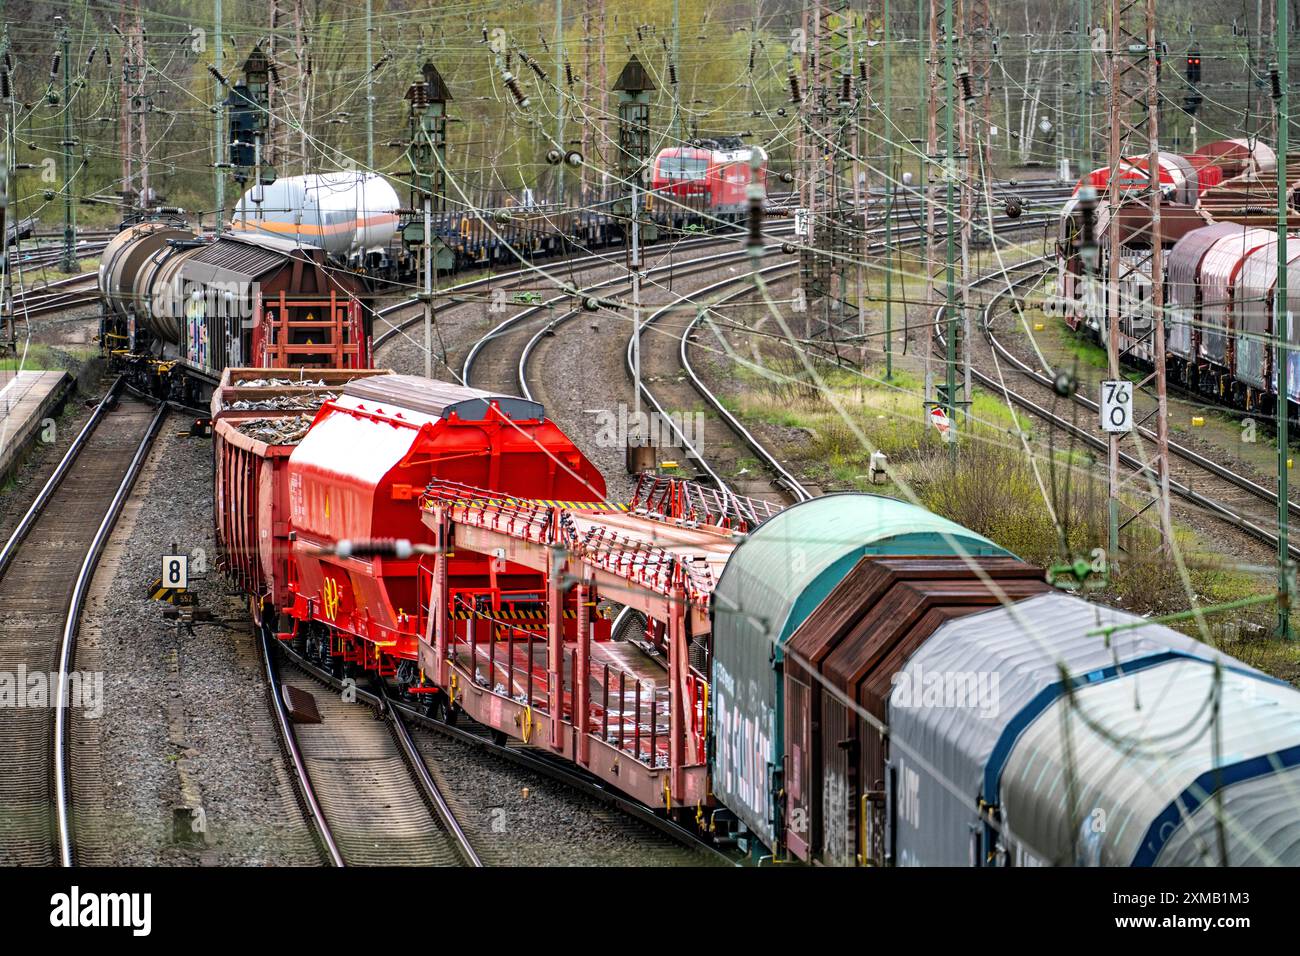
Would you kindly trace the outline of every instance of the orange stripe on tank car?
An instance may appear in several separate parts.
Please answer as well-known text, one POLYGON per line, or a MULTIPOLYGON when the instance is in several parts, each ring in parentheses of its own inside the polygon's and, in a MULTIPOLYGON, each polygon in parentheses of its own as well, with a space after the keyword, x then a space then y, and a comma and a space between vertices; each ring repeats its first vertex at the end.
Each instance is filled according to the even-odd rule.
POLYGON ((336 232, 356 227, 365 228, 373 225, 399 221, 397 215, 385 214, 385 215, 328 226, 317 226, 306 224, 285 223, 267 220, 250 221, 244 218, 232 221, 233 228, 252 231, 261 230, 280 233, 319 235, 336 232))

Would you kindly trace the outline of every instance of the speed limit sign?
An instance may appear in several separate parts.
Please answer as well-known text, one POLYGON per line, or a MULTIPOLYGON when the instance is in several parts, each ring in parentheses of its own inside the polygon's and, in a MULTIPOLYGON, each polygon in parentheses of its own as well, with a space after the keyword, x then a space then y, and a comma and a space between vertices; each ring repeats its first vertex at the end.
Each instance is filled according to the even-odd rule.
POLYGON ((1129 433, 1133 428, 1133 384, 1126 380, 1104 380, 1101 384, 1100 423, 1102 430, 1111 433, 1129 433))

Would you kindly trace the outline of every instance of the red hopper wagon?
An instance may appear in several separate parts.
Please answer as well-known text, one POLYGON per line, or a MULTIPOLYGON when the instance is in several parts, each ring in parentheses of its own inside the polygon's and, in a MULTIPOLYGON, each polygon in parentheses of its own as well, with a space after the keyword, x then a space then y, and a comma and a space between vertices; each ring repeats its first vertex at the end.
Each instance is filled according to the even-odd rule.
MULTIPOLYGON (((259 619, 282 639, 298 639, 310 654, 334 665, 361 664, 418 691, 417 641, 427 622, 431 560, 427 555, 359 555, 338 547, 340 541, 402 540, 429 545, 433 536, 421 521, 417 500, 432 480, 445 480, 489 487, 501 495, 579 502, 600 501, 606 492, 602 476, 535 403, 416 377, 388 374, 335 372, 318 379, 316 409, 269 402, 241 412, 228 406, 217 414, 218 457, 216 475, 218 530, 225 563, 251 598, 259 619)), ((452 573, 491 594, 491 607, 510 616, 537 603, 542 581, 529 570, 487 555, 448 555, 452 573)), ((235 375, 277 380, 277 370, 235 370, 235 375)))

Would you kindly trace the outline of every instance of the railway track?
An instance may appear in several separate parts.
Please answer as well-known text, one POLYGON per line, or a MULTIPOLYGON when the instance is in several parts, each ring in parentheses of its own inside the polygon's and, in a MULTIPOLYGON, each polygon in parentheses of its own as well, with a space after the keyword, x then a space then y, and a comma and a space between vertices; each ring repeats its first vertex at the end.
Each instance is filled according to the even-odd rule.
POLYGON ((108 391, 0 552, 0 604, 4 618, 0 633, 0 658, 6 666, 38 677, 49 689, 45 701, 28 699, 0 712, 0 865, 74 864, 75 860, 75 822, 72 816, 67 716, 81 682, 73 672, 80 613, 100 556, 166 414, 166 408, 123 397, 120 379, 108 391))
MULTIPOLYGON (((651 313, 645 322, 641 334, 644 342, 648 330, 676 340, 675 361, 667 360, 667 350, 661 350, 643 370, 641 396, 670 428, 691 462, 726 494, 758 498, 770 497, 773 488, 784 504, 806 500, 815 492, 800 482, 708 387, 689 359, 692 339, 706 319, 708 312, 691 310, 689 319, 680 307, 688 297, 683 296, 651 313), (688 408, 692 398, 703 399, 730 437, 711 440, 715 447, 709 459, 679 427, 668 406, 688 408), (752 480, 742 489, 723 477, 723 462, 737 463, 745 453, 757 460, 770 477, 767 483, 752 480), (648 384, 650 379, 669 384, 665 388, 648 384), (676 317, 676 327, 668 327, 676 317), (674 384, 680 377, 681 386, 674 384)), ((725 279, 694 293, 692 297, 707 296, 740 284, 746 287, 715 299, 711 307, 733 303, 749 293, 754 272, 725 279)), ((904 246, 922 241, 925 233, 919 226, 895 228, 895 241, 904 246)), ((794 265, 782 264, 755 271, 767 281, 780 281, 795 273, 794 265)), ((1035 228, 1048 220, 1040 219, 1004 221, 1001 232, 1035 228)), ((624 366, 630 379, 633 375, 636 334, 628 339, 624 366)), ((883 247, 875 242, 868 247, 871 252, 883 247)))
MULTIPOLYGON (((539 277, 541 270, 551 274, 566 273, 571 280, 577 273, 597 269, 610 269, 625 274, 623 247, 615 247, 606 251, 552 262, 538 267, 527 267, 469 280, 435 294, 439 298, 458 304, 457 297, 476 290, 502 288, 508 291, 539 277)), ((643 252, 648 265, 658 259, 738 241, 744 238, 743 225, 721 233, 693 238, 666 240, 646 247, 643 252)), ((377 316, 390 323, 390 327, 375 337, 376 352, 422 321, 416 298, 378 310, 377 316), (402 312, 416 308, 415 314, 399 319, 402 312)), ((1036 183, 1014 187, 1001 183, 995 188, 1001 195, 1014 188, 1021 195, 1029 199, 1028 210, 1040 205, 1050 206, 1068 194, 1070 188, 1052 183, 1036 183)), ((895 196, 895 218, 902 219, 907 216, 917 220, 924 208, 920 196, 908 193, 895 196)), ((793 235, 793 224, 778 217, 769 220, 767 234, 773 238, 793 235)), ((536 310, 528 309, 527 318, 538 316, 571 296, 554 296, 536 310)), ((525 318, 517 315, 502 322, 499 327, 509 329, 525 318)), ((492 337, 490 332, 474 344, 481 348, 492 337)), ((676 264, 683 268, 690 266, 696 260, 688 259, 676 264)), ((572 294, 582 294, 585 290, 573 283, 572 294)))
POLYGON ((94 273, 70 277, 26 290, 14 296, 14 314, 19 317, 30 318, 98 304, 100 297, 94 273))
MULTIPOLYGON (((63 254, 61 246, 38 248, 28 253, 20 253, 13 258, 19 273, 58 266, 61 262, 63 254)), ((108 240, 78 243, 75 254, 78 259, 92 258, 101 254, 106 246, 108 240)))
MULTIPOLYGON (((1172 440, 1169 444, 1171 463, 1169 484, 1171 493, 1276 550, 1277 534, 1268 528, 1270 515, 1260 510, 1259 503, 1271 505, 1275 515, 1277 502, 1276 493, 1172 440), (1218 490, 1212 495, 1201 489, 1208 487, 1218 490), (1173 474, 1178 462, 1182 462, 1177 475, 1173 474)), ((978 279, 972 286, 983 288, 1002 283, 985 304, 980 323, 986 345, 995 361, 1006 363, 1041 396, 1037 399, 1013 389, 1001 379, 975 366, 978 358, 973 354, 972 378, 988 389, 1095 450, 1106 451, 1108 443, 1092 429, 1053 411, 1042 402, 1060 402, 1053 381, 1015 356, 997 337, 995 319, 999 305, 1029 283, 1040 281, 1047 259, 1037 259, 1017 264, 1010 271, 1032 270, 1012 280, 1001 270, 978 279)), ((1147 462, 1154 460, 1150 452, 1141 456, 1121 451, 1121 464, 1130 471, 1155 478, 1147 462)), ((1075 392, 1071 402, 1096 414, 1097 404, 1075 392)), ((1156 437, 1149 429, 1139 428, 1134 432, 1148 445, 1156 437)), ((1300 558, 1300 546, 1292 544, 1289 548, 1292 558, 1300 558)), ((1295 504, 1289 501, 1289 508, 1294 514, 1295 504)))
POLYGON ((273 713, 308 818, 317 837, 324 861, 336 867, 395 865, 444 866, 483 864, 413 743, 404 718, 382 695, 370 695, 369 706, 350 703, 334 692, 319 693, 329 676, 300 667, 287 675, 282 674, 270 638, 262 632, 261 643, 273 713), (285 696, 296 693, 303 699, 310 694, 319 710, 319 723, 295 724, 285 696))
MULTIPOLYGON (((1271 505, 1271 512, 1275 517, 1277 504, 1276 490, 1238 473, 1188 446, 1171 438, 1168 443, 1171 454, 1234 485, 1243 492, 1271 505)), ((1050 379, 1041 368, 1036 369, 1015 353, 1013 349, 998 338, 991 324, 985 331, 991 346, 1003 360, 1040 384, 1050 384, 1050 379)), ((1156 436, 1153 430, 1140 424, 1154 414, 1154 405, 1144 408, 1135 404, 1136 431, 1145 439, 1155 442, 1156 436)), ((1080 390, 1075 390, 1073 401, 1094 414, 1099 412, 1098 404, 1089 398, 1080 390)), ((1288 498, 1288 511, 1292 516, 1300 517, 1300 503, 1288 498)), ((1023 277, 1017 281, 1016 289, 1042 277, 1023 277)), ((1189 398, 1199 401, 1205 398, 1197 393, 1185 392, 1189 398)), ((1221 411, 1234 412, 1230 407, 1215 405, 1221 411)), ((1139 396, 1147 397, 1140 392, 1135 395, 1135 403, 1139 396)), ((1043 259, 1043 265, 1050 265, 1049 260, 1043 259)))
MULTIPOLYGON (((426 768, 458 820, 466 821, 465 829, 486 865, 512 865, 522 850, 508 828, 499 833, 471 822, 484 808, 471 806, 477 797, 461 792, 466 775, 466 755, 484 755, 502 765, 515 786, 521 771, 561 785, 566 814, 598 814, 601 829, 611 828, 637 843, 638 857, 648 864, 729 864, 733 861, 695 833, 604 786, 601 781, 564 760, 550 756, 544 749, 514 741, 501 742, 489 729, 463 717, 455 724, 436 719, 408 701, 388 696, 381 687, 355 685, 356 709, 385 713, 388 720, 399 719, 409 732, 426 768)), ((273 650, 318 684, 340 691, 344 685, 340 679, 300 655, 289 645, 279 644, 273 650)), ((560 859, 575 852, 589 860, 601 856, 604 847, 574 846, 572 837, 552 833, 557 847, 521 848, 531 850, 528 862, 536 862, 537 855, 560 859)))

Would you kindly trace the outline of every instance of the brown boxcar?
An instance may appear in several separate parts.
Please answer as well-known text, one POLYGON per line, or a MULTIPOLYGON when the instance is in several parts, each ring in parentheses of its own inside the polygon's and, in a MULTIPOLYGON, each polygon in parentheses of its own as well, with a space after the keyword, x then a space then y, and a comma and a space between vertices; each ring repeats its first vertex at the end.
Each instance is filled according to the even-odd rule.
POLYGON ((868 556, 861 559, 792 635, 787 646, 786 701, 788 782, 786 808, 787 844, 794 857, 836 865, 853 865, 879 837, 880 830, 870 822, 872 804, 882 807, 887 742, 880 733, 892 680, 912 652, 946 620, 1048 590, 1041 569, 1012 558, 908 557, 868 556), (879 723, 872 723, 859 712, 871 714, 879 723))

